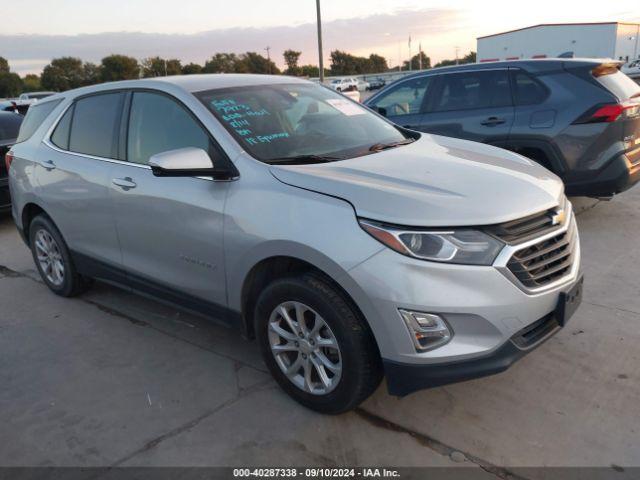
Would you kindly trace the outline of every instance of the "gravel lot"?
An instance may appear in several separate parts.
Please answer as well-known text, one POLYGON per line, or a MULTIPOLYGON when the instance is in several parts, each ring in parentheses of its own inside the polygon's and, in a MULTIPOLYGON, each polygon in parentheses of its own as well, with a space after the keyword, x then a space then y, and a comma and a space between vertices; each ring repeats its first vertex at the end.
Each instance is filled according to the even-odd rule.
MULTIPOLYGON (((39 281, 29 252, 20 240, 9 216, 0 218, 0 466, 92 466, 323 465, 470 466, 491 477, 505 475, 505 470, 525 466, 599 466, 618 471, 619 467, 640 466, 640 281, 640 186, 610 201, 587 205, 579 217, 586 285, 583 305, 563 331, 502 375, 420 392, 401 400, 387 395, 383 385, 358 411, 336 417, 322 416, 303 409, 281 392, 267 374, 255 345, 222 328, 157 303, 102 284, 81 297, 70 300, 56 297, 39 281)), ((528 477, 543 476, 543 471, 533 471, 528 477)))

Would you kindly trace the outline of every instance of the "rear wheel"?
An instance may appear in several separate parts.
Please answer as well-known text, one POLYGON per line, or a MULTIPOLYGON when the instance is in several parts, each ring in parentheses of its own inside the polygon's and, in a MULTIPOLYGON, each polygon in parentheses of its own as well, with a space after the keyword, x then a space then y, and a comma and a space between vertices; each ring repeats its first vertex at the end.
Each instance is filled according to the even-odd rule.
POLYGON ((41 277, 45 283, 54 293, 66 297, 74 296, 86 290, 90 284, 90 280, 85 278, 78 274, 73 263, 67 246, 59 231, 50 219, 45 215, 41 214, 34 218, 29 227, 29 236, 31 249, 34 261, 41 277))
POLYGON ((323 413, 340 413, 354 408, 371 394, 379 384, 382 376, 379 355, 372 335, 368 327, 339 291, 323 278, 315 275, 307 274, 302 276, 277 280, 268 286, 259 297, 256 307, 256 330, 264 360, 275 379, 287 393, 304 406, 323 413))

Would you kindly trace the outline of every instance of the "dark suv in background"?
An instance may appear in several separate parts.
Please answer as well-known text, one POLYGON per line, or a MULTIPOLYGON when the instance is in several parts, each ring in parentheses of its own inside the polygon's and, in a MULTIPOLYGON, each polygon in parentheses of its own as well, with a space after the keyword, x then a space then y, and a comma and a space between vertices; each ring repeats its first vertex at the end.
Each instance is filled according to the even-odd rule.
POLYGON ((514 151, 539 162, 562 178, 568 194, 605 197, 624 191, 640 180, 640 86, 620 71, 618 62, 574 59, 543 59, 537 60, 487 63, 441 68, 407 77, 391 84, 364 103, 401 126, 419 131, 467 139, 490 144, 514 151))
POLYGON ((15 113, 5 112, 0 112, 0 213, 6 212, 10 210, 11 203, 8 182, 8 169, 5 162, 5 155, 16 141, 23 117, 15 113))

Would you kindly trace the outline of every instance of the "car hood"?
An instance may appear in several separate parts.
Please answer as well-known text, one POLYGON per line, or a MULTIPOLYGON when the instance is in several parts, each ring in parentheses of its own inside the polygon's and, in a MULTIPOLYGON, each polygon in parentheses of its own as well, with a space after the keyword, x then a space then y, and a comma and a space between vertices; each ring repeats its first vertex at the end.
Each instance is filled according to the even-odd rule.
POLYGON ((505 222, 557 206, 563 193, 563 184, 559 178, 544 168, 520 155, 484 144, 452 138, 423 134, 420 139, 411 144, 356 158, 324 164, 271 166, 270 171, 277 179, 286 184, 343 199, 351 203, 359 217, 400 225, 413 226, 458 226, 487 225, 505 222))

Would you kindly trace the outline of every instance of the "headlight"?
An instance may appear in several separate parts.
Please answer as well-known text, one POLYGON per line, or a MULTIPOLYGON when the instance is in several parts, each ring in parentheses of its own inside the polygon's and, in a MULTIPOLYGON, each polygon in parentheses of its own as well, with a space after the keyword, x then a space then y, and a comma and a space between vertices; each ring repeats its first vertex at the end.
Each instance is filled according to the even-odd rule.
POLYGON ((505 244, 481 231, 467 228, 425 231, 386 226, 382 224, 368 220, 359 220, 361 227, 372 236, 390 248, 402 254, 426 260, 449 263, 473 265, 491 265, 505 244))

